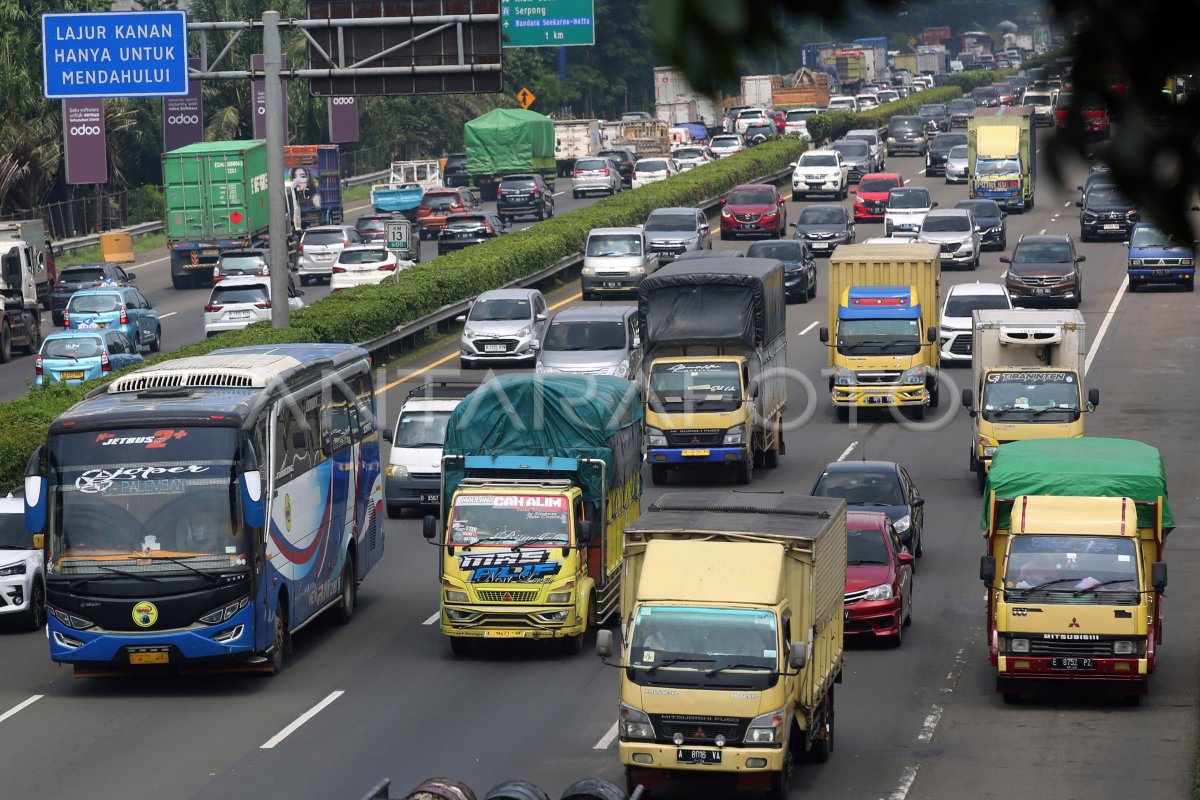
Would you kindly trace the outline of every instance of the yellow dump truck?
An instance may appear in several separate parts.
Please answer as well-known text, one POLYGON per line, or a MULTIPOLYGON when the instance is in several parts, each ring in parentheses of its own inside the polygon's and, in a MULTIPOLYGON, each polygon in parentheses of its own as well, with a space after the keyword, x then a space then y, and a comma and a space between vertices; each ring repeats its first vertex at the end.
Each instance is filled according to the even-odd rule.
POLYGON ((620 668, 619 755, 631 792, 636 784, 654 788, 669 777, 724 781, 737 790, 763 791, 776 800, 786 799, 795 764, 803 760, 825 762, 834 746, 834 684, 841 682, 847 538, 844 500, 785 494, 665 493, 626 532, 620 644, 609 629, 598 631, 597 650, 605 660, 617 654, 620 668))
POLYGON ((987 477, 982 521, 987 547, 979 571, 987 589, 989 658, 997 670, 997 689, 1009 703, 1043 683, 1088 682, 1122 695, 1135 705, 1145 692, 1162 640, 1162 603, 1168 577, 1163 552, 1167 533, 1175 526, 1166 495, 1165 470, 1158 450, 1133 440, 1088 438, 1015 441, 999 446, 987 477))

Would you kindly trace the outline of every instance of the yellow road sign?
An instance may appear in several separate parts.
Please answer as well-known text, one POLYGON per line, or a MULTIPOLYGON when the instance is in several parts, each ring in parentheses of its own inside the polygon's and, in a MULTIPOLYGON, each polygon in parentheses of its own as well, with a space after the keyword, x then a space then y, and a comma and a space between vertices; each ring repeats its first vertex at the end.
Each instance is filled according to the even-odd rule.
POLYGON ((517 98, 522 108, 527 109, 536 100, 536 96, 526 88, 522 88, 517 94, 517 98))

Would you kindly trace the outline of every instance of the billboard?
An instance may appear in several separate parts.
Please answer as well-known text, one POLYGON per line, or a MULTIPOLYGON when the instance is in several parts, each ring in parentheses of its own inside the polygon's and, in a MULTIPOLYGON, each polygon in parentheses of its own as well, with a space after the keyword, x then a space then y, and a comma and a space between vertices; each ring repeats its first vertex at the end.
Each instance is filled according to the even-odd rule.
POLYGON ((65 99, 62 104, 62 124, 64 140, 64 161, 66 184, 105 184, 108 178, 105 127, 104 98, 99 98, 65 99))
MULTIPOLYGON (((254 139, 266 139, 266 103, 265 82, 264 78, 255 78, 252 83, 252 112, 253 130, 252 135, 254 139)), ((283 123, 284 141, 290 141, 288 111, 287 82, 285 78, 282 89, 283 109, 283 123)), ((260 54, 251 54, 251 69, 260 72, 264 69, 264 56, 260 54)), ((281 67, 286 67, 286 53, 282 57, 281 67)))
MULTIPOLYGON (((164 97, 162 102, 164 151, 168 152, 187 145, 204 141, 204 119, 201 80, 190 80, 188 95, 164 97)), ((187 63, 191 69, 200 69, 201 63, 199 58, 190 58, 187 63)))

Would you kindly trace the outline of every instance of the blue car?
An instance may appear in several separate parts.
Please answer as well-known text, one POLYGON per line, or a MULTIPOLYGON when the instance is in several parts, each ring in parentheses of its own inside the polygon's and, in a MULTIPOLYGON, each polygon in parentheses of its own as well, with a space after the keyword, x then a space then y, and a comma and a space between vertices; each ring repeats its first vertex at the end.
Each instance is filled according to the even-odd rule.
POLYGON ((72 295, 63 314, 64 327, 70 330, 118 330, 128 338, 139 352, 141 347, 149 347, 151 352, 158 352, 161 347, 161 325, 154 305, 134 286, 80 290, 72 295))
POLYGON ((61 382, 75 384, 101 376, 107 372, 143 362, 139 349, 124 334, 117 330, 58 331, 44 338, 35 362, 35 382, 38 386, 61 382))
POLYGON ((1186 291, 1194 291, 1195 261, 1194 247, 1176 239, 1151 224, 1139 222, 1135 225, 1128 244, 1128 287, 1131 292, 1149 284, 1182 285, 1186 291))

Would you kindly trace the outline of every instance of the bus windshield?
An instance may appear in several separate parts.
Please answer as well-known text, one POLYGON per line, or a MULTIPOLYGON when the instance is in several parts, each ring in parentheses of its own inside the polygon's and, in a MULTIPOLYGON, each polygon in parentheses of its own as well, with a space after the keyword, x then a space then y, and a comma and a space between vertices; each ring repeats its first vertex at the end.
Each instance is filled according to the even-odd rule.
POLYGON ((172 560, 186 559, 189 565, 200 569, 246 565, 247 543, 238 524, 234 467, 238 431, 232 428, 109 429, 51 436, 49 458, 49 532, 47 567, 51 574, 76 575, 114 572, 159 572, 181 569, 172 560))

